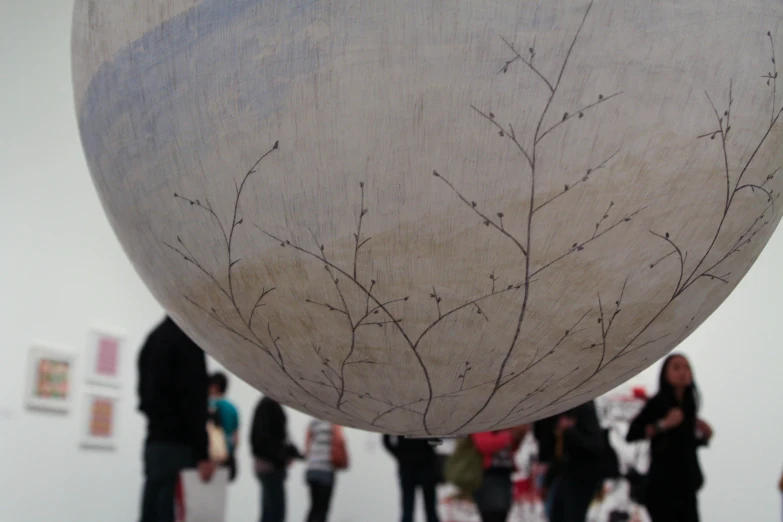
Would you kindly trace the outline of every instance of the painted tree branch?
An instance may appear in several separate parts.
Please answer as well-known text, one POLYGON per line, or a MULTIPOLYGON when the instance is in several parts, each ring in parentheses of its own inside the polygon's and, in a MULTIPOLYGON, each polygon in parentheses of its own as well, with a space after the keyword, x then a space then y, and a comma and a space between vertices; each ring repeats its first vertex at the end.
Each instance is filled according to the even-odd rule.
POLYGON ((267 290, 264 286, 261 294, 255 303, 250 313, 248 321, 248 327, 252 330, 252 323, 256 310, 266 305, 262 301, 267 295, 276 289, 274 286, 267 290))
POLYGON ((772 98, 770 115, 771 121, 771 125, 774 125, 774 120, 776 112, 777 81, 778 75, 776 64, 775 48, 774 41, 771 34, 771 31, 767 31, 767 36, 770 42, 771 54, 772 71, 761 77, 766 79, 767 86, 771 86, 771 90, 772 98))
POLYGON ((519 140, 511 124, 507 130, 495 120, 495 115, 491 112, 484 112, 480 110, 473 105, 469 105, 472 109, 483 117, 498 129, 498 133, 500 137, 507 137, 523 155, 531 169, 533 166, 533 159, 519 140))
POLYGON ((551 92, 554 92, 555 88, 552 84, 533 64, 533 60, 535 56, 535 43, 529 49, 529 58, 527 59, 522 56, 509 41, 502 37, 501 38, 508 48, 513 52, 515 56, 506 62, 499 72, 507 73, 510 65, 512 65, 517 60, 521 61, 544 82, 551 92))
MULTIPOLYGON (((556 81, 550 84, 550 94, 540 114, 533 134, 532 145, 529 150, 521 145, 511 125, 508 133, 496 122, 493 113, 484 113, 471 106, 498 129, 501 137, 507 136, 523 154, 530 168, 530 181, 528 209, 526 224, 526 239, 524 245, 513 236, 509 236, 524 254, 525 269, 524 280, 521 285, 524 289, 522 301, 516 323, 515 331, 499 367, 494 385, 482 405, 458 427, 458 432, 476 419, 490 404, 507 378, 506 369, 517 345, 527 311, 530 294, 530 284, 533 277, 545 267, 533 272, 531 268, 533 221, 536 206, 536 182, 540 167, 537 162, 539 144, 546 135, 557 127, 557 124, 542 132, 543 123, 557 94, 577 41, 592 7, 592 1, 586 8, 581 22, 572 39, 561 65, 556 81)), ((475 204, 469 201, 452 187, 449 182, 451 187, 465 203, 475 209, 475 204)), ((601 94, 598 102, 580 110, 579 114, 583 115, 583 111, 605 101, 601 94)), ((520 60, 536 72, 530 60, 520 60)), ((586 244, 602 235, 597 234, 597 227, 593 237, 586 244)), ((570 254, 569 252, 547 265, 548 266, 570 254)), ((560 123, 570 120, 569 115, 566 114, 560 123)), ((584 246, 576 244, 575 250, 581 250, 584 246)), ((513 58, 506 68, 515 61, 513 58)), ((531 50, 531 59, 535 52, 531 50)))
POLYGON ((523 406, 533 398, 536 394, 541 393, 550 387, 558 384, 564 381, 581 369, 578 366, 577 367, 550 384, 551 381, 555 374, 551 374, 535 389, 529 392, 515 403, 505 416, 501 418, 493 425, 493 429, 496 428, 507 421, 511 417, 517 414, 523 414, 526 410, 517 410, 522 406, 523 406))
POLYGON ((477 203, 474 201, 468 201, 454 186, 449 180, 436 171, 433 171, 433 176, 443 181, 459 198, 464 203, 472 209, 478 216, 482 218, 485 226, 491 226, 500 232, 514 243, 524 256, 527 256, 527 250, 517 238, 505 229, 502 222, 503 213, 497 213, 498 218, 501 219, 500 224, 497 223, 491 218, 477 208, 477 203))
POLYGON ((602 237, 624 223, 630 223, 636 216, 647 208, 647 206, 643 206, 635 211, 624 215, 624 216, 609 227, 598 233, 596 233, 590 238, 581 242, 574 243, 570 249, 531 272, 532 277, 544 271, 560 261, 577 252, 583 251, 586 246, 602 237))
POLYGON ((540 210, 560 197, 564 195, 571 190, 584 183, 588 182, 592 174, 597 171, 605 168, 608 162, 612 160, 619 152, 619 149, 608 157, 595 167, 588 168, 585 174, 576 181, 569 184, 565 184, 563 190, 559 192, 554 196, 545 201, 534 208, 534 213, 540 210))
POLYGON ((592 310, 588 310, 569 328, 564 333, 546 354, 539 358, 538 357, 539 350, 537 349, 527 366, 524 369, 517 373, 510 373, 508 379, 501 383, 500 388, 504 387, 525 374, 530 370, 549 357, 555 354, 556 350, 560 347, 565 340, 571 336, 583 331, 583 329, 578 330, 576 329, 579 325, 592 310))
MULTIPOLYGON (((733 102, 732 84, 730 81, 728 105, 722 117, 709 95, 705 93, 718 123, 718 129, 697 137, 699 138, 720 136, 726 186, 725 203, 721 213, 721 217, 708 247, 688 276, 684 278, 684 268, 686 256, 676 244, 670 240, 668 235, 653 234, 667 241, 675 249, 650 265, 652 269, 662 260, 672 255, 676 252, 680 259, 680 275, 672 296, 652 318, 605 364, 599 367, 593 376, 621 358, 642 348, 666 338, 668 334, 653 339, 639 345, 634 348, 630 348, 657 320, 666 310, 698 280, 703 279, 729 284, 727 277, 730 273, 717 275, 713 272, 716 267, 749 242, 771 220, 765 220, 759 229, 755 226, 765 218, 767 212, 771 210, 775 214, 774 202, 777 196, 765 186, 780 169, 776 169, 761 184, 751 183, 742 183, 743 177, 749 169, 783 112, 783 108, 776 110, 774 99, 770 123, 750 156, 743 166, 732 187, 728 145, 728 137, 731 127, 731 109, 733 102), (723 255, 707 269, 701 269, 709 255, 713 252, 735 198, 739 192, 747 189, 754 191, 758 190, 765 195, 768 203, 760 215, 723 255)), ((591 390, 576 396, 570 396, 593 377, 581 382, 557 399, 554 404, 583 396, 592 392, 591 390)), ((767 77, 767 83, 774 82, 775 77, 767 77)), ((686 328, 686 334, 693 320, 693 318, 686 328)), ((774 44, 773 46, 773 64, 774 62, 774 44)))
POLYGON ((561 120, 551 126, 537 136, 536 143, 542 141, 547 135, 566 122, 575 117, 582 119, 585 113, 591 109, 609 100, 622 94, 622 90, 608 96, 598 95, 598 100, 582 107, 573 112, 565 112, 561 120))
POLYGON ((678 256, 680 265, 679 276, 673 295, 676 296, 680 289, 681 285, 683 281, 684 271, 684 267, 687 256, 687 251, 684 255, 682 251, 670 237, 668 232, 662 235, 651 230, 650 233, 655 236, 669 243, 675 250, 678 256))
MULTIPOLYGON (((395 328, 405 341, 409 349, 416 359, 421 370, 424 375, 428 391, 425 409, 422 418, 425 431, 429 430, 427 418, 434 395, 428 370, 419 352, 420 344, 427 334, 436 326, 445 319, 463 309, 473 306, 490 297, 521 288, 518 286, 510 285, 503 289, 492 292, 467 301, 444 312, 440 307, 440 302, 437 302, 438 310, 438 318, 425 328, 415 340, 403 327, 400 320, 389 311, 386 304, 381 301, 365 286, 348 272, 328 259, 325 254, 325 247, 316 240, 318 251, 314 252, 268 232, 256 225, 258 229, 268 237, 279 243, 283 247, 289 247, 303 254, 318 260, 324 264, 331 277, 336 278, 334 274, 338 274, 350 281, 376 305, 371 311, 366 304, 367 312, 363 318, 355 322, 351 318, 352 332, 352 347, 355 346, 355 340, 356 328, 364 324, 364 318, 375 311, 382 311, 388 318, 388 322, 395 328)), ((343 300, 344 307, 348 308, 347 303, 343 300)), ((375 284, 373 280, 371 287, 375 284)), ((406 301, 407 297, 401 300, 406 301)), ((433 290, 433 295, 437 294, 433 290)), ((343 369, 347 364, 347 359, 343 369)), ((437 299, 441 299, 438 295, 437 299)))
MULTIPOLYGON (((239 308, 232 268, 243 260, 235 252, 236 231, 245 222, 240 207, 242 193, 263 159, 278 148, 278 142, 256 162, 235 187, 231 224, 224 224, 208 199, 194 199, 174 193, 174 198, 206 213, 217 225, 227 255, 225 270, 219 275, 202 264, 178 235, 176 244, 163 243, 209 281, 230 304, 230 316, 236 315, 242 326, 221 316, 215 308, 203 306, 186 296, 188 301, 223 329, 266 354, 276 367, 307 397, 343 415, 353 415, 343 410, 348 396, 371 400, 388 407, 379 412, 370 425, 375 425, 392 412, 401 410, 421 418, 424 434, 433 433, 428 417, 433 400, 457 398, 469 390, 492 385, 485 401, 456 431, 462 430, 486 410, 499 391, 551 356, 585 319, 587 312, 540 358, 538 349, 523 370, 517 373, 508 371, 508 364, 516 349, 530 302, 530 286, 535 276, 632 219, 646 207, 627 214, 607 226, 613 202, 597 221, 591 237, 573 244, 570 249, 537 268, 533 267, 533 245, 534 214, 589 179, 593 172, 606 166, 618 151, 543 202, 536 203, 536 188, 545 172, 540 162, 542 140, 561 125, 583 118, 586 112, 621 94, 599 95, 597 100, 569 113, 550 126, 543 126, 560 88, 578 39, 592 7, 590 2, 563 59, 556 79, 552 82, 534 65, 535 43, 526 58, 504 37, 503 42, 515 54, 499 72, 506 72, 515 62, 522 62, 548 87, 549 95, 539 115, 529 144, 525 145, 511 124, 504 128, 492 113, 470 107, 490 124, 520 152, 530 173, 525 238, 508 230, 501 211, 492 216, 457 190, 448 179, 433 171, 485 224, 501 233, 521 252, 525 264, 524 278, 516 285, 498 286, 494 271, 490 276, 492 287, 490 292, 447 308, 436 288, 431 289, 438 316, 416 337, 402 327, 402 319, 388 308, 409 298, 382 300, 374 292, 376 280, 367 285, 361 282, 358 271, 360 249, 371 239, 362 237, 363 219, 366 214, 364 184, 360 182, 361 196, 353 245, 352 267, 343 268, 328 258, 323 244, 312 234, 318 247, 316 251, 297 245, 257 228, 270 238, 322 263, 334 286, 340 301, 338 305, 307 299, 307 302, 345 316, 352 336, 345 356, 334 364, 313 347, 322 367, 320 375, 326 382, 290 374, 286 366, 285 345, 273 332, 271 323, 266 320, 266 333, 256 331, 254 320, 274 287, 264 289, 250 310, 239 308), (421 342, 444 320, 465 309, 489 319, 480 304, 491 296, 522 289, 515 331, 493 379, 471 386, 464 386, 472 367, 469 360, 458 377, 459 389, 440 395, 434 394, 429 371, 420 352, 421 342), (377 363, 373 360, 354 356, 357 344, 357 331, 362 326, 392 327, 401 337, 416 360, 427 386, 427 396, 401 406, 346 387, 346 367, 377 363), (304 386, 303 381, 334 390, 337 399, 331 403, 304 386), (350 282, 362 294, 360 306, 351 303, 341 284, 341 280, 350 282), (413 407, 424 404, 422 412, 413 407)), ((679 275, 671 297, 641 329, 614 354, 610 353, 610 333, 620 311, 628 279, 623 285, 613 310, 598 296, 599 323, 601 327, 601 353, 596 367, 590 376, 539 410, 590 394, 603 384, 583 392, 583 386, 620 358, 665 339, 669 333, 640 343, 645 333, 671 305, 699 279, 728 285, 730 272, 717 270, 718 266, 749 243, 773 219, 766 216, 770 209, 774 218, 778 193, 767 185, 780 169, 776 170, 762 182, 744 181, 745 176, 783 113, 777 106, 777 76, 774 42, 768 31, 772 52, 773 71, 762 77, 773 90, 769 124, 757 145, 736 176, 732 175, 729 144, 733 99, 733 83, 729 84, 728 104, 722 115, 709 94, 705 94, 717 122, 717 128, 699 137, 720 138, 725 184, 725 198, 720 219, 710 244, 691 270, 686 271, 687 253, 666 234, 650 233, 666 242, 673 249, 650 265, 651 269, 675 254, 680 264, 679 275), (706 269, 738 193, 748 191, 765 195, 767 207, 720 258, 706 269)), ((495 426, 520 415, 531 415, 527 409, 518 409, 536 394, 571 377, 579 368, 559 378, 553 373, 537 388, 521 399, 495 426)), ((632 373, 648 362, 645 358, 626 373, 632 373)))
MULTIPOLYGON (((247 172, 236 190, 236 195, 231 225, 229 229, 227 244, 228 263, 227 274, 229 292, 232 301, 235 302, 234 290, 233 285, 232 268, 240 260, 234 261, 232 257, 233 253, 233 240, 238 226, 243 223, 243 219, 238 217, 241 196, 245 186, 251 175, 256 173, 259 165, 264 159, 279 148, 279 141, 275 141, 271 149, 262 155, 251 168, 247 172)), ((242 313, 238 306, 235 306, 237 312, 242 319, 242 313)))
MULTIPOLYGON (((291 383, 309 397, 324 406, 329 406, 322 398, 314 394, 293 377, 286 366, 280 345, 280 338, 272 335, 271 324, 267 321, 267 332, 272 348, 264 342, 255 330, 253 324, 257 311, 264 305, 263 300, 275 288, 263 289, 261 294, 247 314, 242 311, 236 299, 232 273, 232 269, 241 260, 233 258, 233 247, 236 230, 244 221, 239 215, 241 196, 252 175, 256 173, 261 162, 280 146, 277 140, 272 147, 258 159, 255 163, 244 175, 240 183, 235 185, 235 198, 233 202, 233 212, 230 226, 225 227, 207 198, 204 205, 200 200, 187 198, 175 192, 174 198, 207 212, 217 224, 226 249, 227 258, 225 271, 228 287, 220 283, 215 275, 202 264, 179 236, 177 236, 178 247, 163 241, 165 246, 175 252, 205 275, 227 300, 247 333, 242 333, 219 316, 214 308, 207 309, 186 296, 186 300, 213 320, 223 329, 245 342, 259 349, 270 358, 291 383)), ((345 414, 357 421, 362 421, 349 414, 345 414)))

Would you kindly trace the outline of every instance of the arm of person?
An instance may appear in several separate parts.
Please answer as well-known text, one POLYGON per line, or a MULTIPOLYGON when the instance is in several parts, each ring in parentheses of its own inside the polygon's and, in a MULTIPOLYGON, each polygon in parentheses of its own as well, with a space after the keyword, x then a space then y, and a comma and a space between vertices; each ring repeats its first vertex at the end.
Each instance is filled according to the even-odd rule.
POLYGON ((343 428, 339 425, 334 425, 334 433, 335 439, 337 444, 344 445, 345 443, 345 437, 343 428))
POLYGON ((311 447, 312 443, 312 431, 309 425, 306 431, 305 445, 304 450, 304 455, 307 456, 310 454, 311 447))
POLYGON ((229 412, 226 416, 230 417, 230 422, 232 431, 231 440, 231 444, 235 451, 238 446, 239 442, 239 435, 238 437, 240 426, 239 413, 236 407, 232 403, 227 403, 229 407, 229 412))
POLYGON ((342 464, 343 466, 347 466, 348 462, 348 454, 344 432, 342 426, 333 423, 333 436, 334 438, 332 442, 332 456, 334 457, 336 451, 341 451, 344 458, 342 464), (334 448, 338 448, 337 450, 334 448))
POLYGON ((554 461, 555 447, 555 428, 557 424, 557 417, 549 417, 533 423, 533 433, 538 445, 538 451, 539 462, 548 463, 554 461))
POLYGON ((178 408, 180 417, 186 429, 190 435, 190 439, 193 446, 194 457, 202 468, 201 463, 209 462, 208 439, 206 428, 208 409, 208 400, 207 395, 208 377, 204 352, 188 338, 184 337, 176 341, 184 344, 179 348, 178 366, 175 372, 175 386, 178 399, 178 408))
POLYGON ((653 435, 652 431, 656 431, 656 425, 663 416, 653 399, 647 402, 643 408, 631 423, 626 438, 626 442, 635 442, 649 438, 653 435))
POLYGON ((282 467, 288 465, 291 460, 303 458, 297 447, 288 441, 287 422, 283 409, 279 404, 275 404, 270 410, 270 415, 267 420, 266 431, 268 438, 266 441, 268 452, 267 459, 277 466, 282 467))
POLYGON ((514 445, 515 441, 512 432, 508 430, 503 430, 496 432, 487 432, 472 434, 471 438, 475 447, 481 454, 490 455, 504 449, 509 448, 514 445))
POLYGON ((592 453, 598 453, 603 449, 604 441, 602 432, 596 412, 594 403, 591 401, 578 408, 576 412, 576 422, 574 426, 564 431, 564 439, 566 444, 572 448, 577 448, 592 453))
POLYGON ((251 451, 254 457, 260 457, 260 448, 262 433, 262 425, 261 404, 259 403, 256 407, 253 414, 250 435, 250 441, 251 451))
POLYGON ((708 446, 711 439, 713 435, 713 431, 711 426, 707 422, 702 419, 697 419, 696 424, 697 435, 696 438, 696 443, 697 447, 708 446))

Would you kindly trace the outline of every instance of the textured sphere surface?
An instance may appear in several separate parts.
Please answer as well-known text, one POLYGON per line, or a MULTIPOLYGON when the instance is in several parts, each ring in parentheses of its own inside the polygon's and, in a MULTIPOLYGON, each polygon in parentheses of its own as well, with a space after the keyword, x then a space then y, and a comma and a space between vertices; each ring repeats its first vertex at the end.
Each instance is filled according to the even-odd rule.
POLYGON ((781 189, 783 87, 773 53, 783 51, 780 0, 559 0, 269 0, 76 1, 73 28, 73 73, 79 125, 89 167, 109 219, 132 262, 157 299, 204 349, 244 380, 290 407, 348 426, 414 436, 458 434, 518 424, 562 411, 603 393, 646 368, 676 346, 721 304, 756 259, 779 221, 778 194, 781 189))

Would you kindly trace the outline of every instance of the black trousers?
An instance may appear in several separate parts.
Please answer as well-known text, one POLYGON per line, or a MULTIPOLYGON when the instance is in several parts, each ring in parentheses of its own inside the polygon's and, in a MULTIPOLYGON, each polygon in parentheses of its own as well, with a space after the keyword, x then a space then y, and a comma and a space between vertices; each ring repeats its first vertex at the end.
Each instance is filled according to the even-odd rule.
POLYGON ((327 521, 333 490, 333 483, 329 484, 313 481, 308 481, 311 502, 308 516, 306 522, 325 522, 327 521))
POLYGON ((508 512, 493 512, 491 513, 480 513, 481 522, 507 522, 508 512))
POLYGON ((186 468, 195 466, 192 449, 188 446, 182 446, 158 443, 146 443, 144 450, 144 470, 145 480, 143 488, 142 504, 140 522, 174 522, 175 516, 175 493, 180 471, 186 468))
POLYGON ((414 468, 405 467, 399 469, 399 476, 401 492, 402 508, 401 522, 413 522, 416 494, 416 490, 420 488, 423 495, 425 513, 427 522, 439 522, 437 511, 436 484, 437 480, 437 473, 434 467, 414 468))
POLYGON ((653 522, 699 522, 698 505, 697 497, 695 492, 683 491, 670 492, 669 494, 658 494, 654 491, 649 491, 646 506, 647 510, 653 522))
POLYGON ((485 472, 481 487, 474 494, 474 499, 482 522, 506 522, 512 506, 513 502, 511 471, 510 469, 505 471, 494 471, 485 472))

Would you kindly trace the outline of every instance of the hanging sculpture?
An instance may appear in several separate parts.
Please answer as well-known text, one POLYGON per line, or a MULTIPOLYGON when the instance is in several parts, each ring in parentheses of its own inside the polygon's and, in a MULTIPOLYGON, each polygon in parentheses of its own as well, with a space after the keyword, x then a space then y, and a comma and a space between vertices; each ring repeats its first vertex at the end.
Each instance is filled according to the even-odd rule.
POLYGON ((108 2, 77 0, 74 14, 73 73, 79 126, 92 177, 115 232, 138 272, 158 300, 202 347, 245 381, 287 405, 346 426, 416 436, 460 434, 515 425, 559 412, 603 393, 646 368, 677 345, 718 307, 755 261, 781 217, 777 206, 783 157, 780 120, 783 103, 775 60, 783 9, 778 0, 699 0, 695 2, 484 0, 359 0, 108 2))

